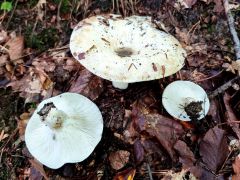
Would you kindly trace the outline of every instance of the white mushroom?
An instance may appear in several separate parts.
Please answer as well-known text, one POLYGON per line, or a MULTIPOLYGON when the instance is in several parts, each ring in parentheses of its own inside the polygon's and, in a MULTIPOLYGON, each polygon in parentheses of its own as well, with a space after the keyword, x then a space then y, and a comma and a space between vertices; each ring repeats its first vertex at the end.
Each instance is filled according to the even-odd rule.
POLYGON ((210 105, 209 100, 206 93, 203 88, 196 84, 192 82, 188 81, 174 81, 166 87, 163 93, 162 98, 162 103, 168 113, 174 117, 181 120, 186 121, 191 121, 193 118, 199 120, 205 117, 205 116, 208 112, 210 105))
POLYGON ((74 93, 63 93, 63 94, 47 99, 41 102, 27 124, 25 135, 25 139, 27 147, 32 155, 43 164, 54 169, 61 167, 64 163, 73 163, 80 162, 87 158, 92 152, 101 139, 103 128, 103 121, 102 116, 97 106, 87 98, 81 95, 74 93))
POLYGON ((127 88, 128 83, 152 80, 162 78, 174 74, 183 67, 186 53, 177 39, 165 32, 157 29, 155 24, 151 22, 151 18, 144 16, 134 16, 123 18, 119 15, 109 15, 95 16, 82 20, 74 29, 70 39, 70 49, 75 59, 76 59, 91 72, 105 79, 112 81, 114 86, 123 89, 127 88))

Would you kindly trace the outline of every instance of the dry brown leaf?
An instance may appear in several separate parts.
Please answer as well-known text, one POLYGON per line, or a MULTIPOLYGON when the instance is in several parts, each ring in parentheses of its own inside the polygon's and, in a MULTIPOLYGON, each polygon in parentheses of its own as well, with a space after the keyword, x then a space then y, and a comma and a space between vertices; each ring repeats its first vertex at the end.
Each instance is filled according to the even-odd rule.
POLYGON ((226 68, 226 71, 229 71, 235 74, 238 74, 240 77, 240 60, 236 60, 238 61, 231 61, 231 64, 227 63, 225 63, 224 62, 223 67, 226 68))
POLYGON ((25 98, 26 100, 26 102, 33 101, 31 102, 36 102, 36 100, 34 100, 34 96, 35 96, 38 94, 45 95, 49 94, 44 92, 50 90, 52 91, 53 83, 50 79, 47 74, 42 71, 39 71, 35 69, 31 68, 29 68, 29 72, 24 75, 24 77, 19 80, 14 80, 7 85, 7 86, 11 86, 14 91, 22 92, 20 94, 20 96, 25 98))
POLYGON ((6 31, 2 30, 0 30, 0 44, 1 44, 7 41, 8 37, 9 38, 6 31))
POLYGON ((179 162, 181 162, 183 166, 183 169, 186 169, 191 168, 196 160, 193 153, 190 149, 186 144, 186 143, 180 140, 179 140, 175 143, 174 148, 178 153, 180 157, 179 160, 179 162))
POLYGON ((21 57, 22 57, 24 46, 24 38, 23 36, 19 36, 19 37, 12 38, 7 42, 5 46, 8 48, 8 52, 10 57, 10 60, 14 60, 14 63, 21 63, 24 61, 20 59, 19 60, 15 60, 17 59, 21 57))
POLYGON ((231 98, 229 94, 225 93, 223 98, 226 109, 226 116, 227 116, 226 120, 229 124, 229 126, 231 126, 233 130, 236 134, 239 140, 240 140, 240 133, 239 124, 234 122, 240 121, 239 120, 234 113, 231 107, 230 102, 230 98, 231 98))
POLYGON ((99 95, 103 92, 103 83, 102 78, 100 78, 97 76, 96 76, 86 69, 85 69, 81 71, 80 70, 79 76, 75 82, 73 82, 69 90, 69 92, 80 93, 85 96, 93 100, 97 99, 99 95))
POLYGON ((134 153, 136 164, 140 164, 143 160, 144 158, 144 153, 145 155, 144 150, 143 145, 142 145, 140 140, 136 140, 134 144, 134 153))
POLYGON ((171 170, 167 172, 165 176, 161 179, 164 180, 182 180, 186 179, 191 180, 197 180, 197 179, 194 175, 190 173, 188 176, 188 178, 186 178, 186 174, 187 175, 189 171, 187 170, 182 169, 182 171, 180 172, 175 173, 171 170))
POLYGON ((114 176, 113 180, 134 180, 135 172, 136 174, 136 169, 131 168, 124 170, 124 171, 117 173, 118 174, 114 176))
POLYGON ((49 179, 44 169, 42 164, 35 159, 29 159, 29 160, 31 164, 32 168, 34 168, 38 171, 39 171, 42 176, 47 180, 49 180, 49 179))
POLYGON ((109 158, 110 164, 113 169, 118 170, 122 168, 126 165, 127 162, 128 164, 130 153, 128 151, 122 150, 118 150, 120 151, 112 152, 110 153, 109 158))
POLYGON ((18 130, 19 136, 21 140, 24 140, 25 131, 29 118, 30 120, 31 113, 25 112, 20 115, 20 119, 18 121, 18 130))
POLYGON ((220 130, 217 126, 213 128, 208 130, 203 139, 200 143, 200 154, 202 157, 203 162, 207 165, 208 168, 215 172, 216 172, 218 168, 222 166, 223 163, 227 157, 229 153, 228 145, 227 140, 225 136, 225 131, 221 129, 220 130))
POLYGON ((132 119, 135 125, 135 129, 139 132, 145 131, 148 132, 150 136, 156 137, 161 144, 167 151, 172 159, 174 159, 175 151, 174 153, 173 147, 176 142, 180 136, 184 133, 184 131, 181 124, 174 120, 161 115, 157 113, 146 111, 142 111, 142 106, 139 106, 139 103, 134 103, 132 113, 132 119), (150 112, 147 114, 143 114, 143 112, 150 112))
POLYGON ((187 29, 181 29, 181 30, 177 27, 175 27, 176 31, 176 35, 177 37, 180 41, 181 42, 185 43, 185 45, 188 45, 190 42, 190 37, 188 33, 187 29))
POLYGON ((5 134, 4 130, 2 130, 0 134, 0 142, 9 136, 9 134, 5 134))
POLYGON ((41 22, 43 20, 44 14, 44 8, 43 8, 46 4, 47 3, 46 0, 39 0, 37 4, 32 10, 37 10, 38 14, 38 18, 41 22))
POLYGON ((238 155, 238 157, 237 155, 233 164, 232 163, 234 173, 239 176, 240 176, 240 155, 238 155))
POLYGON ((177 0, 176 4, 177 3, 179 3, 184 9, 187 8, 187 9, 192 7, 197 1, 198 0, 177 0))
POLYGON ((0 67, 5 65, 8 61, 8 56, 3 54, 3 55, 0 56, 0 67))

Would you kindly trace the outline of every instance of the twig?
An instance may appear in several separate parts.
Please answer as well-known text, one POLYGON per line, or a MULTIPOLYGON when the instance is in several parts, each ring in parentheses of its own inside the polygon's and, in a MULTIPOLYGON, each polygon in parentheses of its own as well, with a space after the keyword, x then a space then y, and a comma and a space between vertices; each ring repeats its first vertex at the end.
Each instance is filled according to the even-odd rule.
POLYGON ((62 4, 62 0, 60 0, 57 11, 57 28, 60 29, 61 28, 60 21, 61 20, 60 13, 61 8, 62 4))
POLYGON ((149 178, 151 180, 153 180, 152 173, 149 163, 147 163, 147 167, 149 178))
POLYGON ((17 5, 19 0, 16 0, 15 4, 10 16, 6 25, 6 30, 7 30, 10 22, 16 9, 17 5))
POLYGON ((225 93, 225 89, 226 90, 233 85, 234 82, 240 78, 240 76, 236 76, 236 77, 232 79, 215 90, 209 94, 209 98, 213 98, 219 94, 223 93, 224 91, 225 93))
POLYGON ((223 0, 223 4, 224 6, 225 12, 227 19, 228 24, 230 32, 232 36, 232 39, 234 43, 235 55, 238 61, 239 59, 240 61, 240 41, 237 34, 234 24, 234 19, 231 13, 228 0, 223 0))

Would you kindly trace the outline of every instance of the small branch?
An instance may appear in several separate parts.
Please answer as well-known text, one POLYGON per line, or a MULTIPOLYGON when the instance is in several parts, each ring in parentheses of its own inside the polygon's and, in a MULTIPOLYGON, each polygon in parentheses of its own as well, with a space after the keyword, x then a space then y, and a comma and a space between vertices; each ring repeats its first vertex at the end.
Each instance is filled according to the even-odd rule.
POLYGON ((239 59, 240 61, 240 41, 237 34, 234 24, 234 19, 231 13, 228 0, 223 0, 223 4, 224 6, 225 12, 227 19, 228 24, 230 32, 232 36, 233 41, 234 43, 235 55, 238 61, 239 59))
POLYGON ((223 93, 224 92, 230 87, 232 86, 234 82, 240 78, 240 76, 236 76, 236 77, 232 79, 215 90, 211 93, 209 94, 209 98, 213 98, 219 94, 223 93))

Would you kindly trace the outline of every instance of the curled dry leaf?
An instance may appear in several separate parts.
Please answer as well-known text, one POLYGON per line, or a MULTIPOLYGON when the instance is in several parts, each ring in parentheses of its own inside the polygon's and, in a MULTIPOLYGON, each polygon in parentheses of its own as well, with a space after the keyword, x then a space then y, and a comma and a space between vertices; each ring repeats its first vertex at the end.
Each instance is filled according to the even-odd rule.
POLYGON ((7 42, 5 46, 8 48, 8 52, 10 57, 10 60, 14 60, 14 63, 22 63, 23 61, 21 59, 17 60, 18 58, 22 57, 24 46, 24 38, 23 36, 19 36, 19 37, 12 38, 7 42), (18 61, 15 61, 16 60, 18 61))
POLYGON ((231 107, 230 102, 230 98, 231 98, 229 94, 225 93, 223 98, 226 109, 226 118, 227 116, 226 120, 229 124, 229 126, 231 126, 233 130, 236 134, 238 138, 239 140, 240 138, 240 133, 239 124, 234 122, 240 121, 239 120, 234 113, 231 107))
POLYGON ((126 165, 127 162, 128 164, 130 153, 128 151, 122 150, 121 150, 114 152, 110 153, 109 158, 110 164, 113 169, 118 170, 122 168, 126 165))
POLYGON ((125 170, 116 174, 113 179, 114 180, 134 180, 135 172, 136 174, 136 169, 130 168, 129 168, 125 170))
POLYGON ((99 95, 103 92, 103 80, 97 76, 96 76, 86 69, 85 69, 81 71, 80 70, 79 76, 76 81, 71 84, 71 86, 69 90, 69 92, 80 93, 83 95, 88 97, 93 100, 97 99, 99 95))
POLYGON ((218 168, 220 168, 227 157, 229 153, 227 140, 225 136, 225 131, 217 127, 215 127, 213 128, 208 130, 203 139, 200 143, 200 154, 202 157, 203 162, 207 165, 208 168, 215 172, 217 172, 218 168))

